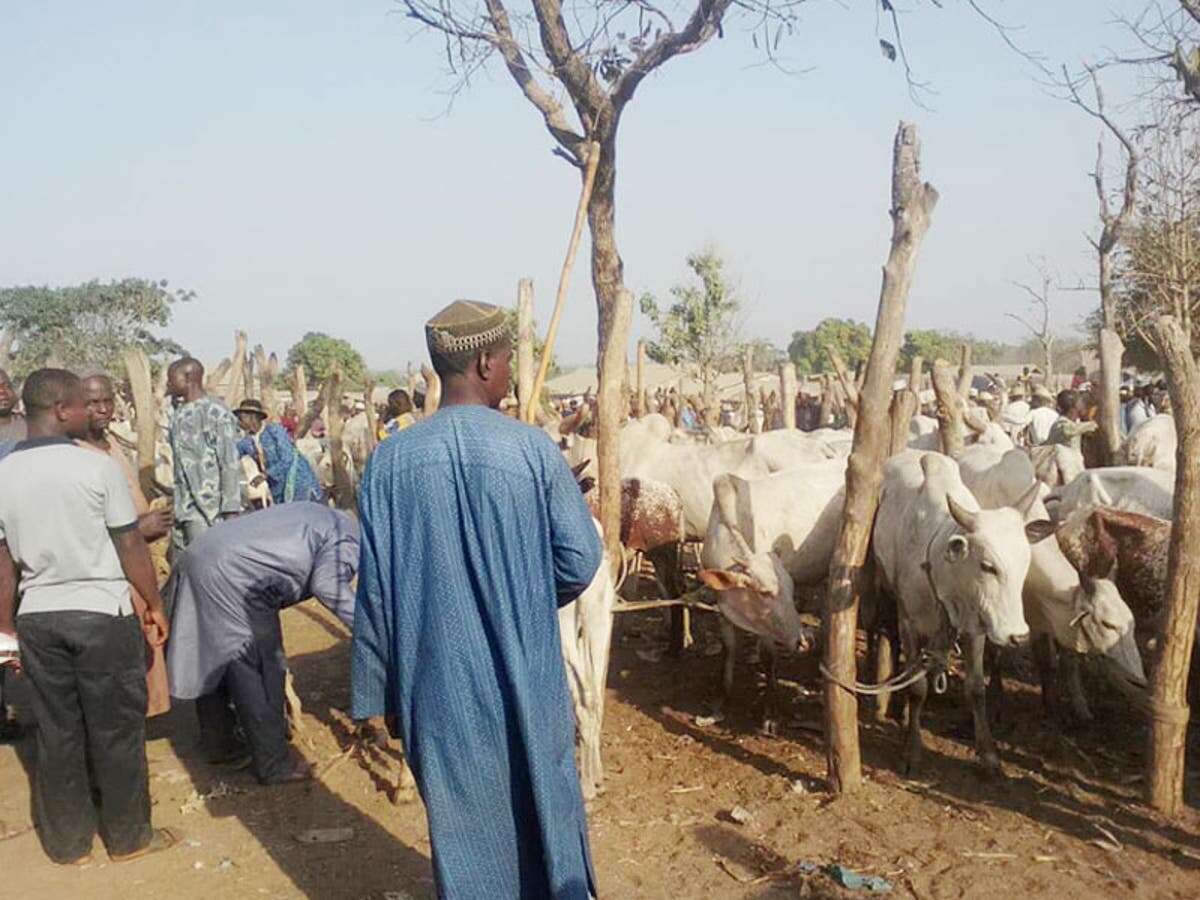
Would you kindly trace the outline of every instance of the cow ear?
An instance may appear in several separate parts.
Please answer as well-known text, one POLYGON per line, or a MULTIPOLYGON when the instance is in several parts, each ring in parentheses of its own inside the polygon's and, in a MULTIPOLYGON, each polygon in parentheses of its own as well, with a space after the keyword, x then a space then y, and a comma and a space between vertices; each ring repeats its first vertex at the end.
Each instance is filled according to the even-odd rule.
POLYGON ((959 533, 950 537, 945 550, 945 558, 948 562, 955 563, 960 562, 968 556, 969 552, 969 543, 967 538, 959 533))
POLYGON ((744 587, 746 579, 744 575, 721 569, 704 569, 699 571, 698 576, 699 580, 714 591, 728 591, 744 587))
POLYGON ((1030 544, 1035 544, 1055 534, 1057 527, 1054 523, 1047 519, 1040 519, 1029 522, 1025 526, 1025 530, 1027 538, 1030 544))

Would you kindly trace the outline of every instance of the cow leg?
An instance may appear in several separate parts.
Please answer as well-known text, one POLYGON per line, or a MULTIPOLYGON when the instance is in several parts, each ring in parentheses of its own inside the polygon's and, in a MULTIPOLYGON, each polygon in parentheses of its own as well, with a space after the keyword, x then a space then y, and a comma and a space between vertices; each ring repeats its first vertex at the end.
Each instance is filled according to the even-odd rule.
MULTIPOLYGON (((921 734, 921 715, 928 693, 928 679, 920 676, 909 688, 907 712, 908 716, 908 735, 903 770, 903 774, 909 777, 915 776, 920 766, 923 749, 921 734)), ((906 666, 919 657, 920 649, 912 635, 901 624, 901 639, 906 666)))
MULTIPOLYGON (((883 683, 893 676, 895 669, 895 648, 890 634, 883 630, 871 631, 869 637, 870 646, 869 651, 874 663, 874 680, 876 684, 883 683)), ((876 695, 874 707, 874 717, 877 723, 885 723, 888 718, 891 695, 889 690, 876 695)))
MULTIPOLYGON (((682 555, 680 545, 675 543, 669 543, 648 551, 646 555, 650 559, 655 571, 656 579, 664 599, 676 599, 684 593, 682 570, 682 555)), ((687 610, 681 606, 673 606, 669 611, 670 654, 677 658, 690 643, 688 631, 687 610)))
POLYGON ((987 718, 986 701, 987 686, 985 681, 984 660, 987 640, 984 634, 968 637, 967 661, 967 671, 965 685, 966 694, 971 706, 975 731, 975 741, 977 754, 984 767, 990 772, 1000 774, 1000 760, 987 718))
POLYGON ((909 687, 908 708, 908 735, 903 774, 909 777, 915 776, 919 770, 923 751, 923 744, 921 734, 921 716, 928 692, 928 679, 922 675, 909 687))
POLYGON ((1004 701, 1003 673, 1008 657, 1006 651, 988 644, 985 651, 985 660, 988 673, 986 696, 987 709, 992 727, 997 729, 1001 721, 1004 701))
POLYGON ((722 673, 721 689, 714 711, 718 716, 722 714, 731 695, 734 677, 734 668, 736 657, 737 634, 734 626, 722 616, 721 621, 721 641, 723 646, 722 673))
POLYGON ((1052 721, 1057 721, 1061 700, 1058 682, 1057 649, 1052 635, 1048 633, 1035 633, 1032 639, 1032 651, 1042 689, 1042 698, 1044 714, 1052 721))
POLYGON ((1072 716, 1076 722, 1081 723, 1091 722, 1092 718, 1083 687, 1081 673, 1081 662, 1079 654, 1067 651, 1061 654, 1062 664, 1064 671, 1072 716))
POLYGON ((774 737, 778 734, 776 705, 777 697, 777 657, 774 645, 768 641, 760 640, 759 644, 764 664, 766 675, 766 690, 761 728, 762 733, 774 737))

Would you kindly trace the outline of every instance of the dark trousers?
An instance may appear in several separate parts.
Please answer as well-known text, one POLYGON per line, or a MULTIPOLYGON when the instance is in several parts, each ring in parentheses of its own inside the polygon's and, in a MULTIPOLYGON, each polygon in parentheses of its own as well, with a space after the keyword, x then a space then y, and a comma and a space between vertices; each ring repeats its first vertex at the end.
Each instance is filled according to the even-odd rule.
POLYGON ((24 670, 31 685, 37 726, 37 762, 33 788, 36 823, 45 852, 56 862, 74 861, 90 851, 97 828, 110 855, 128 854, 144 847, 152 837, 144 728, 147 702, 144 634, 136 617, 73 611, 19 614, 16 623, 24 670))
POLYGON ((254 771, 260 781, 268 782, 286 773, 291 762, 285 713, 285 684, 286 662, 278 613, 251 615, 253 639, 241 655, 229 664, 216 691, 196 699, 196 709, 200 725, 202 746, 212 755, 224 756, 237 744, 234 735, 235 718, 229 707, 231 700, 236 711, 236 722, 240 723, 249 745, 254 771))

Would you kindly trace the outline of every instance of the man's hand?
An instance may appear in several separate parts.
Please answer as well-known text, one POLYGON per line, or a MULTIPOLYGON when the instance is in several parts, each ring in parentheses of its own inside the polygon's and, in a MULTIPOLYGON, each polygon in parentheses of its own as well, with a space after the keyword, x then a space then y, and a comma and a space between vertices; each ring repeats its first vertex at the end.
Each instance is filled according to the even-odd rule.
POLYGON ((160 609, 148 607, 142 615, 142 627, 145 639, 152 647, 160 647, 165 644, 169 635, 169 624, 164 612, 160 609))
POLYGON ((171 530, 174 524, 173 513, 170 509, 155 509, 139 518, 138 525, 138 530, 147 543, 151 543, 165 537, 171 530))

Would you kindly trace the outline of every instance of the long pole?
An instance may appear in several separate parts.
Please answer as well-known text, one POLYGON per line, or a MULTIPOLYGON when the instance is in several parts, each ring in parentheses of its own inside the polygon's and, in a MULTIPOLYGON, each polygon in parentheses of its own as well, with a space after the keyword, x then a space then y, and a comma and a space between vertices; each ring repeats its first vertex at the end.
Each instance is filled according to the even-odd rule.
MULTIPOLYGON (((531 392, 531 399, 540 396, 545 383, 565 302, 571 272, 582 234, 587 209, 592 193, 600 158, 600 146, 594 142, 589 145, 587 166, 576 212, 573 228, 561 272, 554 306, 537 372, 531 392)), ((532 412, 536 404, 531 402, 526 412, 525 422, 533 423, 532 412)))

